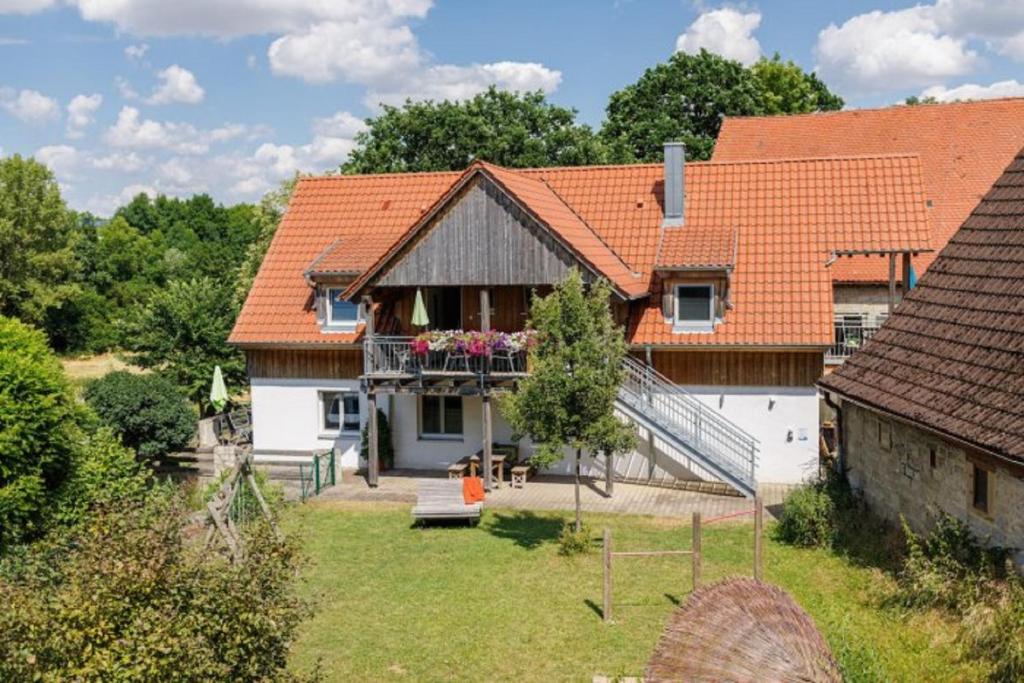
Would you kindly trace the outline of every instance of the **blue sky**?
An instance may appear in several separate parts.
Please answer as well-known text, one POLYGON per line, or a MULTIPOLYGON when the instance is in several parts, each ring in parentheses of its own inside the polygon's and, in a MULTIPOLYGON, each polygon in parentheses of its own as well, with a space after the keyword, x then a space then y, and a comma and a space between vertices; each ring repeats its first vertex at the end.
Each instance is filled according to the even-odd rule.
POLYGON ((924 93, 947 99, 1024 95, 1024 3, 1020 0, 934 0, 922 3, 817 1, 720 3, 673 0, 603 0, 491 2, 457 0, 0 0, 0 154, 35 155, 53 168, 71 206, 105 215, 139 191, 183 196, 203 191, 226 203, 254 200, 297 170, 315 172, 337 167, 352 147, 352 138, 380 101, 400 102, 406 97, 465 98, 493 83, 507 89, 544 89, 553 101, 579 109, 581 120, 599 127, 608 95, 675 51, 707 48, 745 62, 777 52, 818 73, 853 106, 879 106, 924 93))

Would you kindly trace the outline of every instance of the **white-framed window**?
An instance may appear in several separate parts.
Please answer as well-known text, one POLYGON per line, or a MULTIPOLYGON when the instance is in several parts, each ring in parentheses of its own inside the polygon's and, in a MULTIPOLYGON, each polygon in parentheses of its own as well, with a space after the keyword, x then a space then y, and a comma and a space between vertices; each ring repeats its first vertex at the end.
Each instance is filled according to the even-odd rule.
POLYGON ((354 329, 362 318, 361 305, 345 300, 341 296, 345 288, 341 287, 327 287, 325 291, 326 300, 325 305, 325 322, 328 327, 344 329, 354 329))
POLYGON ((319 391, 319 429, 322 434, 358 433, 360 428, 360 406, 358 391, 319 391))
POLYGON ((428 396, 420 396, 420 413, 419 417, 420 437, 428 439, 461 439, 463 434, 463 398, 459 396, 428 396))
POLYGON ((712 331, 715 319, 715 287, 711 284, 680 284, 675 286, 674 293, 675 308, 674 323, 675 328, 680 331, 712 331))

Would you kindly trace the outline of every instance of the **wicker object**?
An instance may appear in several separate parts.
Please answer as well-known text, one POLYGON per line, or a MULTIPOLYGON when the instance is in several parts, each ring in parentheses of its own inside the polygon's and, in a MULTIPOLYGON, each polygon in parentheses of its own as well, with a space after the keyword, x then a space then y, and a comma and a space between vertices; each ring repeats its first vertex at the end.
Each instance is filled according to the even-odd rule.
POLYGON ((841 676, 827 644, 811 619, 786 592, 775 586, 747 578, 735 578, 699 588, 672 616, 646 668, 645 681, 731 682, 760 681, 792 681, 841 682, 841 676))

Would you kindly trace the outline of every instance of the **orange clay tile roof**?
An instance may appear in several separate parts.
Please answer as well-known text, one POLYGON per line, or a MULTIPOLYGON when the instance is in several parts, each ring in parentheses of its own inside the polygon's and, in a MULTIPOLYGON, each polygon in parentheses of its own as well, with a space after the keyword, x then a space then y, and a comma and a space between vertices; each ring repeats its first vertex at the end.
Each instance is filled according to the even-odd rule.
POLYGON ((732 268, 735 264, 737 230, 720 227, 697 228, 685 225, 680 227, 668 227, 663 232, 657 260, 657 267, 666 269, 679 268, 693 269, 708 268, 732 268))
MULTIPOLYGON (((895 107, 790 116, 725 118, 715 147, 713 161, 886 154, 917 154, 921 159, 926 197, 931 203, 933 253, 921 254, 913 260, 920 276, 1024 144, 1024 98, 895 107)), ((886 282, 888 260, 875 257, 843 258, 833 266, 833 279, 838 282, 886 282)))
POLYGON ((929 229, 918 161, 910 156, 879 156, 867 158, 825 159, 735 163, 691 163, 686 166, 685 224, 662 245, 663 167, 659 164, 516 170, 478 163, 466 172, 301 178, 229 341, 239 344, 353 343, 359 335, 322 334, 315 321, 310 287, 302 275, 318 257, 332 267, 363 270, 363 279, 428 215, 447 200, 471 170, 486 173, 553 230, 588 263, 632 296, 649 291, 655 295, 632 305, 635 313, 629 325, 630 341, 636 344, 826 346, 832 339, 831 275, 825 265, 831 250, 849 248, 922 248, 928 245, 929 229), (730 309, 713 333, 674 334, 662 318, 656 269, 661 245, 667 258, 718 259, 727 243, 733 272, 730 309), (696 247, 685 244, 685 236, 693 236, 696 247))

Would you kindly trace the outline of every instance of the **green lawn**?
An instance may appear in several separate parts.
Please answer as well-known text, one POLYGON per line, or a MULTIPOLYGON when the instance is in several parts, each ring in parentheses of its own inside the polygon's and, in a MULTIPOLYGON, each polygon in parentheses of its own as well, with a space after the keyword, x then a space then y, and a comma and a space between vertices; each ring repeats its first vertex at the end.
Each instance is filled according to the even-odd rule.
MULTIPOLYGON (((600 618, 602 579, 600 552, 577 558, 559 557, 555 540, 565 515, 489 509, 478 527, 411 528, 408 505, 314 502, 289 509, 286 525, 301 532, 311 561, 303 575, 316 612, 304 625, 291 662, 300 670, 310 670, 319 658, 327 681, 447 680, 590 681, 593 675, 639 675, 671 610, 688 596, 691 579, 689 558, 624 558, 617 564, 615 578, 615 624, 605 625, 600 618)), ((972 662, 960 661, 954 626, 933 615, 908 615, 881 606, 892 581, 878 570, 855 566, 826 552, 797 549, 766 541, 766 578, 790 591, 824 631, 849 680, 977 680, 985 674, 972 662)), ((613 529, 617 550, 690 547, 689 521, 591 514, 585 517, 597 536, 605 525, 613 529)), ((703 541, 705 581, 752 570, 752 525, 723 523, 706 527, 703 541)))

